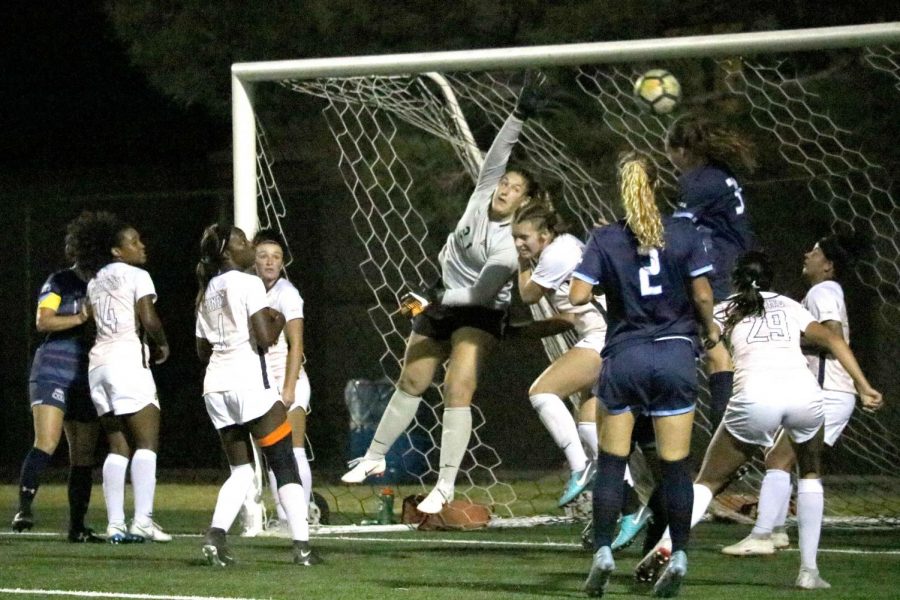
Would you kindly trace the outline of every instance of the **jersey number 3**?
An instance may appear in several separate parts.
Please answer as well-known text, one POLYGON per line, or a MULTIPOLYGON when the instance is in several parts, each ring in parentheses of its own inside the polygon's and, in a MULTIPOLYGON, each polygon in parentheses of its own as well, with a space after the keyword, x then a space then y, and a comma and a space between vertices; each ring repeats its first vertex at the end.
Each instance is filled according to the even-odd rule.
POLYGON ((648 254, 649 264, 641 267, 639 273, 641 296, 647 296, 658 295, 662 293, 662 285, 652 285, 650 277, 660 274, 660 262, 657 248, 652 248, 648 254))

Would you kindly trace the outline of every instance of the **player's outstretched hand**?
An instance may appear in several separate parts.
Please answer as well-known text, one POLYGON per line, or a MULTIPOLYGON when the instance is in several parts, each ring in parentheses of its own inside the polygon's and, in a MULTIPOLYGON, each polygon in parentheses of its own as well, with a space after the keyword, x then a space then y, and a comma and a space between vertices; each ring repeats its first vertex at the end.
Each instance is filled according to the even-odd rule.
POLYGON ((873 388, 869 387, 868 389, 858 390, 860 393, 860 399, 864 410, 868 412, 874 412, 883 407, 883 398, 881 393, 873 388))
POLYGON ((426 310, 435 307, 440 304, 440 299, 442 295, 442 290, 424 290, 415 288, 408 291, 401 296, 400 303, 400 313, 409 318, 414 318, 426 310))
POLYGON ((545 87, 546 78, 541 72, 526 72, 518 97, 514 113, 518 118, 525 119, 531 118, 541 113, 548 107, 549 99, 545 87))

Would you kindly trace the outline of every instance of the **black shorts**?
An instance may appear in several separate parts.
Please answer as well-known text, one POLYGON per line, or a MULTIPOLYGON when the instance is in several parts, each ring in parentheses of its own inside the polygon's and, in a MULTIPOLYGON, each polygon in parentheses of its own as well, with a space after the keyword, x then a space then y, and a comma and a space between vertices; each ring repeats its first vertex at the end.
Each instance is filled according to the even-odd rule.
POLYGON ((64 419, 82 422, 94 422, 98 420, 97 412, 92 402, 89 388, 86 382, 78 384, 63 385, 42 380, 29 382, 29 390, 30 402, 32 406, 41 405, 55 406, 64 412, 64 419))
POLYGON ((506 311, 478 306, 461 306, 457 307, 441 307, 435 310, 427 310, 414 318, 413 323, 413 332, 438 341, 448 341, 456 330, 466 327, 475 328, 486 332, 498 339, 502 337, 506 316, 506 311))

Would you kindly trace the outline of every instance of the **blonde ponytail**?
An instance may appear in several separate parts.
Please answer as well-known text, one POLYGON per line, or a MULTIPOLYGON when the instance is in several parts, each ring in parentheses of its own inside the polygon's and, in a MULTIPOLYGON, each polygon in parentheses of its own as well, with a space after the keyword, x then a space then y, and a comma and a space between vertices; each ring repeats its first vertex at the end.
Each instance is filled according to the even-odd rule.
POLYGON ((619 176, 620 192, 626 216, 626 223, 638 240, 640 254, 647 255, 652 248, 662 249, 664 245, 662 218, 656 202, 655 194, 656 176, 655 168, 647 158, 630 151, 619 159, 619 176))

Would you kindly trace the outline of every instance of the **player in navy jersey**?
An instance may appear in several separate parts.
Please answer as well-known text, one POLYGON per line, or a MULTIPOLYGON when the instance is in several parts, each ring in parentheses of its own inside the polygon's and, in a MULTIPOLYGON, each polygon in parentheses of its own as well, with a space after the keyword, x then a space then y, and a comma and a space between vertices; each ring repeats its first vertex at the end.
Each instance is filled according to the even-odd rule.
MULTIPOLYGON (((702 234, 714 268, 709 277, 716 301, 723 301, 730 293, 730 277, 736 260, 756 245, 749 223, 745 198, 741 187, 730 165, 739 163, 748 171, 753 171, 755 164, 752 146, 731 130, 706 118, 694 115, 686 115, 675 121, 667 131, 666 150, 672 165, 680 172, 678 202, 674 217, 690 219, 702 234)), ((712 431, 717 427, 730 397, 733 381, 733 368, 727 351, 720 345, 709 351, 706 360, 709 379, 712 431)))
POLYGON ((594 511, 595 553, 584 589, 592 596, 601 596, 615 567, 611 549, 612 535, 621 506, 623 477, 636 414, 649 414, 653 419, 662 474, 662 484, 673 540, 672 558, 653 590, 656 595, 675 596, 687 569, 686 549, 693 500, 688 459, 697 388, 695 360, 698 337, 697 315, 701 319, 706 347, 720 344, 712 313, 713 294, 706 276, 713 270, 699 233, 688 221, 662 217, 655 200, 656 174, 650 162, 645 158, 629 152, 619 162, 619 185, 626 218, 593 231, 571 282, 570 299, 575 306, 590 302, 595 284, 606 293, 608 330, 601 374, 595 391, 603 406, 597 478, 594 487, 594 511))
POLYGON ((455 483, 472 431, 472 401, 485 358, 500 338, 511 297, 512 279, 518 267, 517 254, 510 231, 510 220, 515 210, 538 191, 536 182, 521 169, 506 169, 509 159, 526 119, 540 107, 539 96, 534 86, 524 86, 516 108, 506 120, 484 158, 475 188, 455 229, 448 237, 439 255, 442 290, 423 302, 410 295, 404 297, 401 311, 414 318, 397 387, 388 404, 365 455, 351 462, 351 469, 341 477, 345 483, 361 483, 369 476, 384 473, 386 466, 385 455, 414 419, 424 393, 432 383, 436 371, 446 362, 438 483, 417 507, 420 512, 436 514, 454 497, 455 483))
MULTIPOLYGON (((31 506, 39 487, 41 474, 49 463, 64 430, 68 441, 70 460, 68 487, 70 522, 68 538, 70 542, 102 542, 84 522, 91 495, 93 458, 99 427, 98 419, 90 399, 87 374, 89 352, 94 334, 87 324, 90 317, 85 299, 90 273, 76 263, 72 267, 52 274, 43 285, 38 298, 36 328, 47 335, 34 354, 29 382, 29 392, 34 423, 35 440, 22 465, 19 488, 19 508, 12 522, 13 531, 31 530, 34 522, 31 506)), ((66 236, 66 258, 74 263, 74 241, 71 235, 66 236)))

